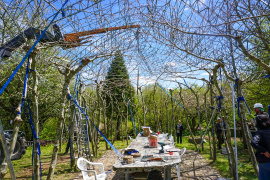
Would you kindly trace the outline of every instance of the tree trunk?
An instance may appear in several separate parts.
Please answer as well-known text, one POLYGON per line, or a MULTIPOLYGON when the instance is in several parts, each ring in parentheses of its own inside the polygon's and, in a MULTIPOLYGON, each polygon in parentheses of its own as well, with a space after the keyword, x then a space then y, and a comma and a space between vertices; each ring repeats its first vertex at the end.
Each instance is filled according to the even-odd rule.
MULTIPOLYGON (((97 92, 96 90, 98 101, 98 121, 96 126, 97 126, 99 130, 101 127, 101 114, 100 101, 101 103, 100 96, 100 91, 99 93, 100 89, 100 84, 97 83, 97 90, 96 88, 97 92)), ((97 131, 95 132, 97 133, 96 136, 97 134, 96 139, 96 143, 95 141, 96 145, 96 151, 98 151, 100 147, 100 136, 101 136, 99 132, 97 131)))
MULTIPOLYGON (((239 113, 241 121, 242 127, 243 127, 242 130, 244 135, 243 139, 247 140, 246 141, 246 142, 250 142, 252 138, 251 137, 249 132, 248 131, 248 127, 246 123, 246 118, 244 108, 245 108, 245 104, 244 101, 241 100, 239 103, 239 113)), ((253 149, 250 144, 247 144, 248 152, 251 158, 252 163, 254 171, 258 177, 258 172, 259 172, 255 155, 253 149)), ((238 80, 236 83, 237 83, 237 97, 242 97, 242 82, 238 80)))
MULTIPOLYGON (((171 99, 172 113, 172 117, 170 121, 170 133, 174 135, 175 138, 175 132, 174 134, 175 130, 174 125, 175 121, 174 123, 175 119, 174 114, 174 102, 172 98, 171 99)), ((170 92, 171 97, 173 97, 173 93, 172 95, 173 90, 171 89, 169 90, 170 92)))
MULTIPOLYGON (((102 104, 103 108, 102 107, 103 112, 104 124, 105 135, 109 140, 108 131, 108 127, 107 129, 108 124, 107 124, 106 109, 106 101, 104 100, 102 100, 102 104)), ((109 148, 107 141, 106 143, 105 141, 106 146, 106 150, 110 149, 109 148)))
MULTIPOLYGON (((15 111, 17 113, 13 122, 14 122, 12 136, 9 146, 9 150, 10 156, 10 158, 14 150, 17 140, 19 129, 19 128, 23 121, 21 118, 21 114, 23 111, 23 109, 21 109, 21 101, 18 105, 18 106, 15 111)), ((8 167, 5 159, 0 166, 0 179, 3 179, 4 177, 7 173, 7 167, 8 167)), ((29 67, 31 67, 32 61, 32 57, 31 57, 33 53, 31 53, 31 55, 29 59, 29 67)), ((27 97, 27 93, 28 85, 26 85, 26 89, 25 98, 27 97)))
MULTIPOLYGON (((207 102, 207 94, 209 91, 209 86, 207 86, 207 89, 204 95, 204 99, 205 113, 205 118, 206 124, 210 123, 208 121, 208 117, 207 102)), ((209 147, 210 151, 210 158, 213 159, 212 145, 211 141, 210 130, 208 130, 209 147)))
MULTIPOLYGON (((98 156, 96 154, 94 143, 95 143, 94 138, 94 133, 95 131, 93 125, 89 122, 91 121, 87 121, 89 129, 88 127, 89 138, 91 143, 92 152, 94 156, 98 156)), ((95 111, 94 113, 95 108, 94 110, 94 106, 93 104, 93 108, 91 112, 92 112, 92 120, 94 116, 95 111)), ((91 103, 89 99, 89 108, 91 107, 91 103)))
POLYGON ((71 117, 69 127, 70 135, 69 133, 70 143, 70 155, 71 161, 70 168, 74 168, 75 164, 75 156, 74 141, 74 137, 75 127, 76 129, 77 143, 77 147, 79 150, 78 137, 79 139, 78 134, 79 134, 76 120, 76 116, 77 112, 75 111, 77 111, 75 107, 74 103, 71 103, 70 111, 71 113, 71 117))
MULTIPOLYGON (((216 145, 215 130, 214 132, 215 126, 215 120, 213 120, 212 123, 212 132, 211 132, 213 140, 213 154, 212 159, 213 157, 213 162, 217 161, 216 160, 216 145)), ((211 80, 210 85, 210 104, 212 108, 214 106, 213 95, 213 85, 211 80)), ((212 109, 211 113, 213 113, 214 109, 212 109)), ((214 119, 216 118, 214 115, 214 119)), ((212 77, 209 78, 212 79, 212 77)))
MULTIPOLYGON (((36 58, 35 60, 36 54, 32 53, 31 52, 30 58, 32 58, 32 60, 31 69, 33 70, 31 73, 33 77, 32 97, 33 109, 32 117, 36 135, 38 138, 39 136, 39 128, 38 109, 38 89, 37 91, 38 85, 38 78, 36 70, 36 58)), ((40 168, 38 150, 38 139, 34 137, 33 140, 34 151, 33 149, 34 156, 34 165, 33 163, 34 169, 34 179, 37 180, 39 179, 40 175, 40 168)))
MULTIPOLYGON (((22 124, 23 120, 21 118, 21 113, 19 114, 17 114, 14 120, 14 123, 12 136, 11 141, 9 147, 9 152, 11 158, 12 153, 14 150, 17 139, 18 134, 20 125, 22 124)), ((7 173, 8 163, 7 165, 6 160, 4 160, 0 166, 0 179, 3 179, 4 177, 7 173)), ((21 112, 21 104, 20 102, 16 110, 17 113, 21 112)))
POLYGON ((57 123, 57 130, 55 138, 54 146, 53 150, 51 163, 49 168, 48 177, 47 175, 47 180, 52 180, 57 161, 57 157, 59 148, 59 144, 61 133, 62 128, 64 119, 65 106, 66 100, 66 96, 71 93, 69 93, 68 85, 69 85, 71 78, 65 78, 65 80, 62 91, 61 98, 60 115, 59 119, 57 123))
MULTIPOLYGON (((194 143, 196 150, 197 152, 198 146, 197 148, 197 143, 196 142, 193 134, 192 131, 191 127, 190 127, 187 113, 186 109, 184 108, 184 112, 187 125, 189 131, 192 139, 194 143)), ((179 83, 180 89, 179 94, 180 98, 183 103, 183 105, 185 108, 184 102, 182 95, 182 89, 179 83)))
POLYGON ((128 106, 126 106, 127 111, 126 122, 126 137, 127 147, 128 145, 128 106))
POLYGON ((145 106, 143 95, 140 87, 139 91, 140 89, 141 99, 142 97, 142 101, 143 107, 142 105, 143 109, 143 126, 146 126, 146 122, 144 121, 146 121, 146 117, 145 106))
MULTIPOLYGON (((228 155, 229 165, 230 169, 230 173, 234 180, 235 179, 236 179, 237 174, 236 171, 236 162, 233 148, 231 142, 231 134, 229 131, 226 135, 225 143, 228 155)), ((217 75, 216 77, 217 71, 217 70, 219 67, 219 65, 216 65, 213 71, 213 78, 212 80, 215 86, 219 93, 220 98, 219 101, 220 102, 216 101, 218 102, 216 103, 220 103, 221 107, 221 112, 224 112, 225 115, 224 118, 226 126, 226 129, 230 130, 230 128, 228 122, 228 118, 224 103, 223 98, 223 94, 221 90, 218 85, 217 80, 217 75)), ((223 125, 221 125, 222 130, 222 134, 225 136, 223 125)))

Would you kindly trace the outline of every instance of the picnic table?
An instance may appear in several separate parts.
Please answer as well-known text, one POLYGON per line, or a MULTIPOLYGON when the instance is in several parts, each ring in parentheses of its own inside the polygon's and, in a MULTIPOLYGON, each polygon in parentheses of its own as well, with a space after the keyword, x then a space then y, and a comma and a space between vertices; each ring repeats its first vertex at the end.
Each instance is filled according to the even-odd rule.
MULTIPOLYGON (((164 153, 158 153, 161 148, 161 147, 158 143, 158 147, 149 147, 149 141, 148 137, 138 136, 137 136, 135 140, 134 138, 128 147, 128 148, 137 150, 142 155, 139 157, 134 157, 134 162, 130 164, 125 164, 124 165, 122 157, 118 159, 113 166, 113 169, 118 172, 126 174, 125 175, 125 180, 129 180, 130 176, 130 173, 143 172, 149 172, 155 170, 159 171, 164 172, 164 180, 168 180, 171 179, 171 168, 176 166, 180 164, 181 160, 181 155, 180 157, 181 150, 175 147, 173 143, 167 140, 158 138, 157 142, 162 142, 169 145, 164 146, 164 153), (144 162, 143 163, 142 158, 148 156, 153 156, 153 158, 158 159, 163 159, 160 161, 155 161, 157 160, 144 162), (169 152, 174 152, 170 154, 169 152)), ((179 169, 181 167, 179 165, 178 167, 179 169)))

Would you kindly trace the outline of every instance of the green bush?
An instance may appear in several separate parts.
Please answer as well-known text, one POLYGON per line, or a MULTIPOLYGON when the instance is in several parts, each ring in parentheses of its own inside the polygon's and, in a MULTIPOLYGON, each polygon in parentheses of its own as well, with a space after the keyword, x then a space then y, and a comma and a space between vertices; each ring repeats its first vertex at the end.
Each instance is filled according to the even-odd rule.
POLYGON ((43 125, 44 128, 41 130, 40 135, 40 139, 45 140, 54 140, 55 138, 56 133, 57 125, 58 118, 51 118, 47 120, 43 125))

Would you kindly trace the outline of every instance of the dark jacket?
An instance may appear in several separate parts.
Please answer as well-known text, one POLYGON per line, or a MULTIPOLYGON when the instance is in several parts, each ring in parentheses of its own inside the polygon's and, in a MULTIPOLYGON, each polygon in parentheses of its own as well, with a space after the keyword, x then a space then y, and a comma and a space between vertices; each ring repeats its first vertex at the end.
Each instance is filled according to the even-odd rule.
MULTIPOLYGON (((180 125, 180 127, 178 127, 179 126, 179 124, 178 124, 175 127, 176 130, 178 129, 179 130, 179 133, 182 133, 183 130, 184 130, 184 128, 182 124, 180 125), (179 128, 179 129, 178 128, 179 128)), ((176 132, 177 132, 177 131, 176 132)))
POLYGON ((221 134, 222 132, 221 124, 220 123, 216 123, 216 132, 217 134, 221 134))
POLYGON ((251 143, 252 147, 256 149, 256 158, 259 164, 260 163, 270 163, 270 158, 267 158, 264 154, 260 154, 268 151, 270 154, 270 130, 269 128, 267 129, 261 129, 257 131, 255 135, 252 139, 251 143))

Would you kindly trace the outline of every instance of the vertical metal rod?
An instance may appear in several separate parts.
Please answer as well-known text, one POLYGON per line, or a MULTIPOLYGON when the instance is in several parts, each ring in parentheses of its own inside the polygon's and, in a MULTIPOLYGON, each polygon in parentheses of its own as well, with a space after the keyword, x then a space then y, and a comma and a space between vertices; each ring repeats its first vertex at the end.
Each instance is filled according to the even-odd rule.
POLYGON ((3 147, 3 149, 5 156, 6 160, 8 164, 9 169, 11 177, 12 177, 12 180, 16 180, 15 172, 14 171, 11 161, 9 152, 6 142, 5 136, 3 131, 2 122, 0 118, 0 136, 3 147))

